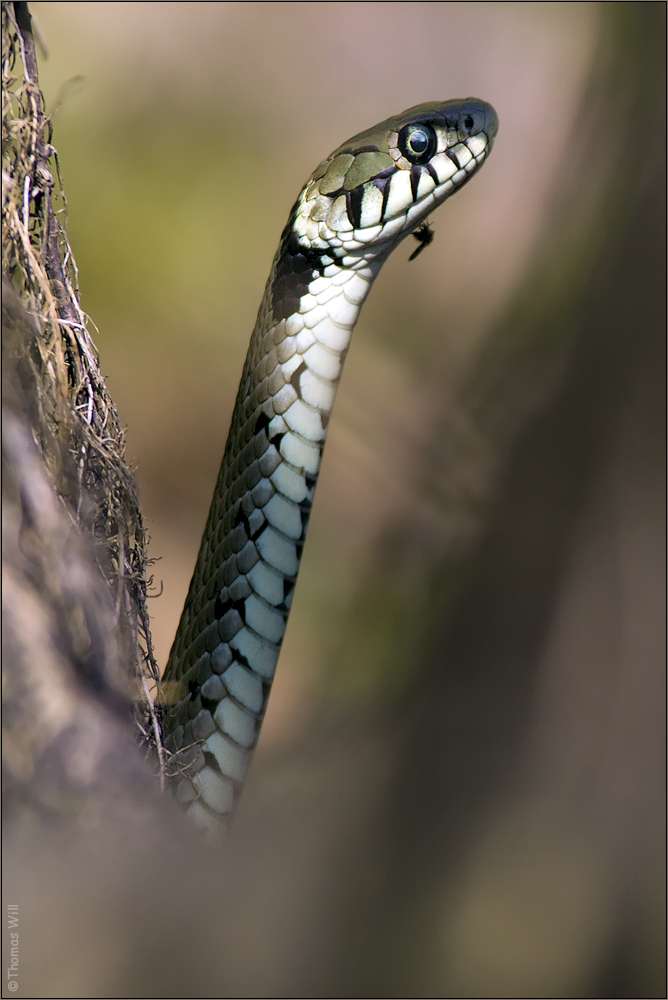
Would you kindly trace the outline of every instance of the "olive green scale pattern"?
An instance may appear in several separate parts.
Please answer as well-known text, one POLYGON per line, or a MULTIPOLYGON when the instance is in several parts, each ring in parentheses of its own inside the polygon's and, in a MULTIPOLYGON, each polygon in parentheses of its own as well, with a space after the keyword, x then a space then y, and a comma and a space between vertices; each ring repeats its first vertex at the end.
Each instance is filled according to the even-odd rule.
MULTIPOLYGON (((222 639, 215 612, 217 600, 226 590, 232 602, 249 596, 250 591, 242 586, 235 589, 235 581, 252 568, 253 557, 241 555, 249 540, 243 525, 234 525, 239 499, 252 493, 263 478, 269 477, 281 461, 280 455, 265 434, 257 434, 255 428, 259 417, 286 383, 280 365, 294 354, 295 346, 287 334, 285 320, 276 325, 273 320, 270 291, 276 265, 275 261, 247 356, 223 459, 194 572, 164 678, 180 682, 181 699, 166 728, 171 731, 176 713, 180 725, 197 716, 200 706, 198 700, 189 699, 188 685, 205 683, 207 668, 199 661, 229 637, 222 639)), ((185 733, 184 746, 191 734, 185 733)))
MULTIPOLYGON (((184 688, 193 677, 192 669, 196 662, 217 641, 214 627, 216 596, 226 588, 231 588, 239 574, 248 572, 252 567, 242 560, 239 566, 239 554, 249 540, 242 525, 234 526, 237 501, 246 494, 251 494, 262 478, 270 476, 281 460, 265 434, 257 434, 255 428, 265 403, 287 384, 279 365, 294 354, 294 347, 287 335, 284 321, 277 325, 273 324, 268 289, 265 295, 245 364, 225 451, 196 565, 165 676, 183 680, 184 688)), ((230 596, 237 600, 249 595, 232 592, 230 596)))
MULTIPOLYGON (((317 467, 306 477, 302 468, 292 472, 293 479, 303 476, 304 494, 299 503, 284 498, 268 479, 280 465, 289 465, 281 455, 277 437, 270 441, 269 420, 284 413, 300 398, 299 381, 285 374, 281 366, 298 359, 299 333, 289 336, 287 320, 275 321, 272 306, 272 289, 281 259, 280 249, 273 265, 246 360, 223 460, 191 585, 163 681, 165 746, 173 756, 170 769, 177 774, 177 797, 200 825, 206 828, 232 812, 258 736, 287 619, 314 490, 317 467), (261 561, 257 536, 270 527, 280 536, 281 524, 270 525, 262 511, 276 494, 300 516, 299 530, 283 541, 287 553, 262 569, 275 589, 281 583, 284 591, 268 603, 265 582, 253 587, 248 577, 261 561), (247 610, 249 598, 257 603, 274 633, 256 635, 249 627, 247 610), (234 648, 235 635, 243 634, 248 643, 252 635, 255 648, 240 650, 234 648)), ((319 463, 327 416, 321 414, 321 442, 316 442, 319 463)))

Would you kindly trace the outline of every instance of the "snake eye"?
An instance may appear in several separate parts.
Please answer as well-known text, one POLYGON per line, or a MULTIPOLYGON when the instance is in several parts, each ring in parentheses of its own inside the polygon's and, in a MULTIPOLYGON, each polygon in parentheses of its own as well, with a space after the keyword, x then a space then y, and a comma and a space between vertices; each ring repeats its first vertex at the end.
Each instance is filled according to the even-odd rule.
POLYGON ((424 123, 406 125, 400 132, 398 138, 398 146, 401 154, 413 164, 421 164, 430 159, 435 153, 437 144, 434 130, 428 125, 424 123))
POLYGON ((467 115, 464 121, 464 124, 466 128, 470 130, 473 126, 474 125, 473 118, 469 115, 467 115))

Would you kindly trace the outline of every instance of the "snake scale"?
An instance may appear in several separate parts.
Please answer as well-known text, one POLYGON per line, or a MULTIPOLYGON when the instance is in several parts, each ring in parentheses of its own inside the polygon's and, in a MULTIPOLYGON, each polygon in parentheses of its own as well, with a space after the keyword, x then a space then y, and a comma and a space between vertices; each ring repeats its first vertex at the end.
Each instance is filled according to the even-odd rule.
POLYGON ((335 150, 312 174, 291 211, 272 266, 245 363, 224 455, 191 584, 161 685, 162 721, 166 749, 171 752, 176 797, 196 824, 214 840, 226 826, 243 785, 265 711, 292 600, 329 421, 344 359, 359 311, 384 261, 403 238, 422 227, 427 214, 467 182, 488 156, 499 124, 492 106, 471 98, 418 105, 357 135, 335 150))

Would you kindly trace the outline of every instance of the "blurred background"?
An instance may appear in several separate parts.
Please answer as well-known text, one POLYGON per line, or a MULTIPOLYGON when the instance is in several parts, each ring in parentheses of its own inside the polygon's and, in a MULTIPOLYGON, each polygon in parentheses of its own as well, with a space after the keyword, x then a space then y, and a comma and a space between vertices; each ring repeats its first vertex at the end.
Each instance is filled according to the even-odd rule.
POLYGON ((495 105, 501 125, 489 164, 435 216, 433 245, 409 266, 407 243, 385 265, 356 328, 330 431, 296 596, 263 733, 230 839, 223 854, 212 854, 180 827, 169 842, 109 840, 92 840, 64 861, 64 844, 16 869, 31 922, 23 953, 26 996, 435 997, 664 997, 664 304, 665 4, 652 3, 76 3, 31 3, 51 54, 39 67, 69 203, 69 237, 78 262, 83 305, 97 326, 101 366, 126 428, 155 561, 152 610, 155 650, 164 667, 195 561, 251 330, 282 227, 302 184, 317 164, 350 135, 421 101, 477 96, 495 105), (64 916, 77 958, 54 929, 64 916))

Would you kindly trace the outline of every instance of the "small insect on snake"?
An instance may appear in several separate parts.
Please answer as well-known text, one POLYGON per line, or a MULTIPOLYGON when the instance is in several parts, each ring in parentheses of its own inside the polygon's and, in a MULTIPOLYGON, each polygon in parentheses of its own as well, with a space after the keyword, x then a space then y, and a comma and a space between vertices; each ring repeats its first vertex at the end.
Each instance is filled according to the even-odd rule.
POLYGON ((428 219, 426 220, 411 234, 418 242, 418 246, 408 258, 409 262, 413 260, 428 246, 433 242, 435 234, 428 219))

